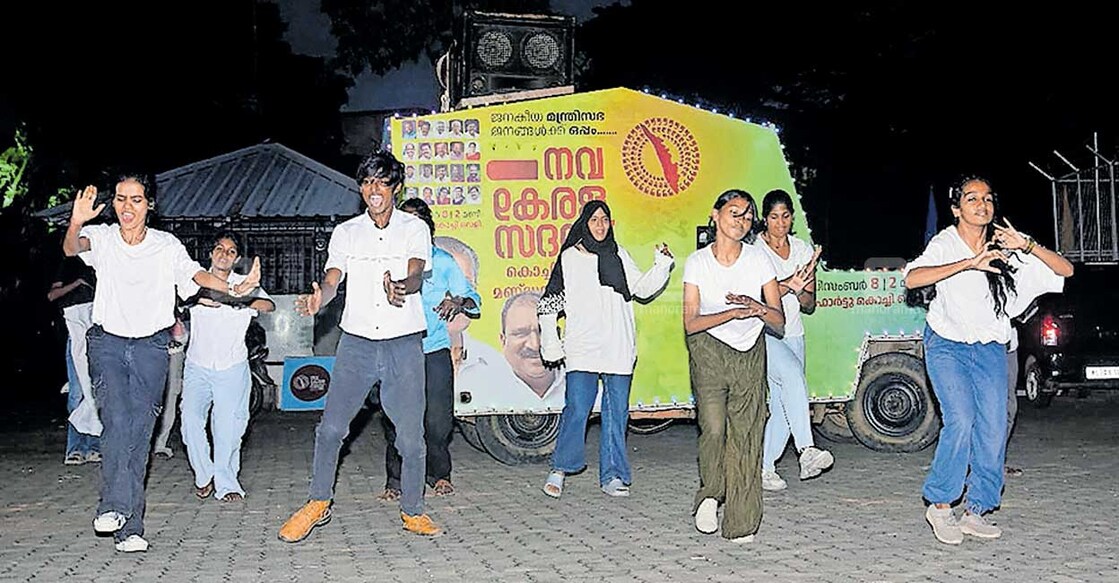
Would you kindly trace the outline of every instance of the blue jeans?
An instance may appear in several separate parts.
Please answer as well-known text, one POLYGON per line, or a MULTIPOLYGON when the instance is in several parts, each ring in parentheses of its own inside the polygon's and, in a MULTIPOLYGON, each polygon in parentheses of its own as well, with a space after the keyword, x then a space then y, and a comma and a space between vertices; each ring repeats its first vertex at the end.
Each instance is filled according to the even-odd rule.
MULTIPOLYGON (((67 422, 67 436, 66 455, 76 452, 84 455, 100 451, 100 440, 98 436, 81 433, 73 425, 67 422)), ((71 352, 71 344, 68 338, 65 355, 67 368, 68 380, 67 413, 72 413, 84 399, 83 392, 71 352)))
POLYGON ((251 381, 248 362, 244 361, 224 370, 216 371, 186 360, 181 405, 181 434, 195 478, 195 485, 201 489, 213 480, 217 499, 231 493, 245 494, 238 480, 241 452, 241 441, 248 424, 251 381), (212 454, 206 431, 206 425, 208 417, 213 438, 212 454))
POLYGON ((329 500, 333 498, 333 488, 337 473, 339 453, 352 421, 375 385, 379 382, 382 409, 396 428, 395 446, 401 457, 401 511, 412 516, 423 514, 424 479, 426 464, 426 450, 424 438, 425 391, 425 361, 422 349, 422 332, 384 340, 372 340, 343 332, 338 348, 324 410, 316 432, 312 479, 309 494, 310 500, 329 500))
POLYGON ((924 335, 926 368, 940 405, 943 424, 933 461, 923 489, 924 498, 931 503, 952 503, 961 497, 966 485, 967 491, 966 509, 973 514, 982 514, 999 506, 1003 487, 1007 424, 1007 395, 1006 346, 998 343, 968 344, 945 339, 926 327, 924 335))
POLYGON ((578 371, 567 371, 566 376, 565 404, 561 416, 557 443, 552 462, 553 469, 566 473, 576 473, 585 467, 585 442, 587 422, 598 392, 599 379, 601 375, 604 388, 601 403, 601 426, 599 464, 599 481, 603 486, 616 477, 628 485, 632 481, 625 443, 625 439, 628 417, 629 397, 632 375, 624 375, 578 371))
POLYGON ((88 331, 88 349, 93 392, 103 427, 101 438, 102 447, 101 486, 98 514, 113 511, 127 517, 124 527, 114 535, 118 542, 133 534, 143 535, 143 517, 146 505, 145 482, 154 425, 161 408, 168 369, 168 344, 171 336, 167 329, 143 338, 119 337, 106 332, 98 324, 88 331))
POLYGON ((791 433, 798 451, 814 445, 811 429, 807 384, 805 374, 805 340, 803 336, 778 338, 765 334, 766 343, 769 417, 765 428, 762 466, 763 470, 775 470, 775 464, 785 449, 791 433))

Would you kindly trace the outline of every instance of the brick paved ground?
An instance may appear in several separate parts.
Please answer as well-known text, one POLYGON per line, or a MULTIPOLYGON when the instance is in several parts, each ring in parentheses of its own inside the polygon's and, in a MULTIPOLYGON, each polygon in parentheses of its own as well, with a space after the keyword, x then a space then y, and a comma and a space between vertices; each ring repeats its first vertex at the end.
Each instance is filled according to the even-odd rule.
MULTIPOLYGON (((879 454, 855 445, 828 445, 837 455, 836 469, 809 483, 791 479, 787 492, 766 494, 764 523, 755 543, 740 545, 695 532, 688 511, 697 482, 694 425, 677 425, 658 435, 629 437, 635 482, 631 499, 610 499, 596 490, 596 455, 590 454, 591 471, 570 478, 562 500, 552 500, 539 493, 546 466, 504 467, 459 439, 454 444, 456 496, 428 499, 429 510, 447 533, 433 540, 401 532, 396 507, 375 500, 383 483, 383 444, 378 420, 367 423, 354 439, 339 471, 334 520, 300 545, 286 545, 275 538, 280 524, 305 499, 316 413, 266 413, 255 422, 244 452, 242 476, 249 497, 242 503, 201 502, 192 495, 189 467, 178 443, 176 458, 153 460, 148 487, 147 535, 152 545, 148 554, 115 553, 110 539, 95 537, 90 524, 97 501, 97 466, 64 467, 61 463, 64 434, 58 427, 0 432, 0 581, 585 581, 968 581, 1119 581, 1117 553, 1119 399, 1097 396, 1083 400, 1059 399, 1047 411, 1024 409, 1010 452, 1010 463, 1026 468, 1024 476, 1009 479, 1003 507, 994 517, 1006 534, 996 542, 970 539, 955 549, 936 543, 924 521, 919 489, 933 450, 907 455, 879 454)), ((777 468, 788 478, 795 478, 795 460, 787 454, 777 468)), ((589 438, 597 446, 597 427, 589 438)))

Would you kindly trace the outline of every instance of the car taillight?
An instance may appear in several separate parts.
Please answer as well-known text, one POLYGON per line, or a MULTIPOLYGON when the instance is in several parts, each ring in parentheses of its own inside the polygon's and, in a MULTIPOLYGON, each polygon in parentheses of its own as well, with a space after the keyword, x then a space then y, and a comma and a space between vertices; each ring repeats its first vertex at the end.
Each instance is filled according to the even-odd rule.
POLYGON ((1042 346, 1057 346, 1060 339, 1061 333, 1060 327, 1051 315, 1046 315, 1042 320, 1040 330, 1040 338, 1042 346))

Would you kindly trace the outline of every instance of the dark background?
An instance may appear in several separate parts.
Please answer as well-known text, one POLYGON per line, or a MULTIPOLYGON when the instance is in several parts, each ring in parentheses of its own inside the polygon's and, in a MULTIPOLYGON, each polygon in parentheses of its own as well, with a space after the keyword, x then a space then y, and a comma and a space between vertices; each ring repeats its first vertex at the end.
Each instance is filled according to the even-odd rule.
MULTIPOLYGON (((778 124, 816 241, 824 245, 829 266, 861 268, 868 256, 913 257, 922 246, 928 192, 937 195, 941 226, 948 224, 947 188, 959 175, 979 173, 992 178, 1002 211, 1022 230, 1053 243, 1049 183, 1026 165, 1031 160, 1058 174, 1066 172, 1051 152, 1058 149, 1083 166, 1092 160, 1083 146, 1099 131, 1102 153, 1113 156, 1119 127, 1111 86, 1114 75, 1113 22, 1086 2, 1065 2, 1041 8, 997 8, 974 2, 866 2, 735 4, 735 14, 723 2, 638 0, 599 9, 577 29, 577 78, 580 91, 627 85, 778 124)), ((0 308, 5 318, 0 365, 9 410, 63 402, 55 393, 65 379, 62 356, 65 331, 45 295, 59 259, 59 235, 29 216, 62 192, 68 198, 77 186, 102 181, 105 168, 127 163, 156 173, 271 138, 349 175, 358 160, 343 153, 342 108, 354 75, 365 69, 382 73, 416 57, 430 63, 451 41, 453 17, 465 8, 547 10, 548 2, 386 0, 381 2, 322 0, 338 41, 337 58, 297 56, 283 39, 285 25, 275 4, 247 0, 165 4, 137 9, 91 3, 44 2, 6 7, 0 33, 0 151, 10 146, 16 128, 23 128, 33 152, 26 194, 0 213, 0 308)))

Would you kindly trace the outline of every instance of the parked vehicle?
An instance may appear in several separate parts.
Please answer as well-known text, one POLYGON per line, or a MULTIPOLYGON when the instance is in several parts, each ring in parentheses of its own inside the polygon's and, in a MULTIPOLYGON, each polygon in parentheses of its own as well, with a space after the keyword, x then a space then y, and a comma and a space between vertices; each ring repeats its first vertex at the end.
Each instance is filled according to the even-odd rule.
MULTIPOLYGON (((643 93, 620 88, 417 116, 407 126, 436 128, 435 132, 404 131, 403 119, 392 119, 389 142, 398 157, 424 177, 424 165, 448 165, 448 181, 417 179, 406 184, 404 196, 430 197, 436 221, 436 243, 455 256, 482 296, 482 315, 461 333, 464 355, 455 379, 455 412, 466 440, 507 464, 545 461, 554 449, 564 391, 562 372, 553 377, 540 366, 538 336, 534 340, 535 310, 524 310, 523 302, 544 287, 567 229, 586 200, 606 199, 619 220, 618 241, 646 268, 656 243, 665 242, 676 253, 677 265, 664 292, 650 303, 634 305, 639 359, 632 384, 630 414, 637 431, 653 432, 672 420, 695 416, 681 316, 683 260, 703 243, 713 198, 729 188, 742 188, 758 197, 778 187, 799 198, 775 128, 643 93), (463 161, 424 159, 423 144, 466 139, 478 143, 479 157, 463 161), (480 130, 475 135, 459 137, 439 133, 455 119, 480 130), (467 194, 462 200, 435 195, 457 186, 459 175, 467 194)), ((817 275, 817 310, 806 319, 807 369, 814 423, 836 439, 853 439, 880 451, 917 451, 936 441, 939 421, 924 370, 921 337, 925 312, 907 305, 900 270, 829 270, 824 262, 817 275)), ((797 236, 811 244, 813 218, 800 213, 797 236)))
POLYGON ((1019 377, 1017 394, 1036 407, 1049 406, 1054 395, 1071 392, 1085 392, 1095 389, 1119 389, 1119 312, 1116 308, 1119 292, 1115 284, 1119 279, 1119 265, 1077 265, 1075 276, 1066 280, 1064 293, 1043 295, 1015 324, 1019 335, 1019 377))

